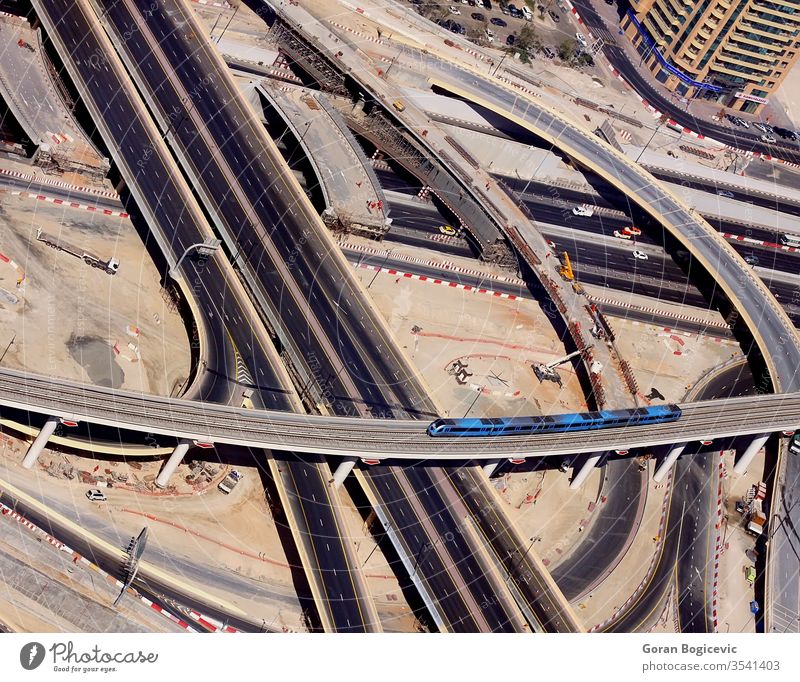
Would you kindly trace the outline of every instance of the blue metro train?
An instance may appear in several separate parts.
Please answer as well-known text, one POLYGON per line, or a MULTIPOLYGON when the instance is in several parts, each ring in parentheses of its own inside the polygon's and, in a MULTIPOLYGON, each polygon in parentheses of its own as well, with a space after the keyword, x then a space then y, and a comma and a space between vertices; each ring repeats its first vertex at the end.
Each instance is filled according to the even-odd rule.
POLYGON ((548 416, 537 416, 498 418, 437 419, 428 426, 429 436, 496 436, 567 432, 671 422, 680 419, 681 409, 675 404, 662 405, 622 410, 609 410, 548 416))

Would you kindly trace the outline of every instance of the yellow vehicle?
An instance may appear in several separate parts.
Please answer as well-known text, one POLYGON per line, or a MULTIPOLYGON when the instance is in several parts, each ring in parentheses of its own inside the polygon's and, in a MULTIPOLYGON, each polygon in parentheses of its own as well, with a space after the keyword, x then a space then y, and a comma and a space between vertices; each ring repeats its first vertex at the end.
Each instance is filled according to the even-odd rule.
POLYGON ((449 236, 454 236, 457 232, 455 228, 449 225, 439 225, 439 231, 443 234, 449 236))
POLYGON ((405 106, 402 101, 398 100, 397 100, 392 103, 392 105, 397 111, 401 112, 405 110, 405 106))
POLYGON ((752 586, 756 579, 756 569, 752 566, 746 566, 745 569, 745 578, 748 583, 752 586))

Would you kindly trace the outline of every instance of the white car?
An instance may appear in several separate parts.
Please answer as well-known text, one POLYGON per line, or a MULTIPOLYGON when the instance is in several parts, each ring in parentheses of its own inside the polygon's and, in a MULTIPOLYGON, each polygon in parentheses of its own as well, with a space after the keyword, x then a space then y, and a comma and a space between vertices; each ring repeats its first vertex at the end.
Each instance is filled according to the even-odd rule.
POLYGON ((767 127, 763 124, 759 122, 754 122, 753 125, 764 133, 768 133, 769 131, 767 127))
POLYGON ((450 6, 449 9, 450 14, 456 15, 460 15, 461 13, 460 9, 454 6, 450 6))
POLYGON ((590 208, 583 205, 573 207, 572 211, 574 215, 580 216, 591 217, 594 213, 593 209, 590 208))
POLYGON ((631 253, 635 259, 642 260, 648 260, 648 258, 647 254, 639 250, 635 250, 631 253))
POLYGON ((577 32, 575 35, 576 39, 583 47, 587 47, 587 41, 585 37, 581 33, 577 32))
POLYGON ((722 197, 734 199, 734 194, 731 192, 727 190, 717 190, 717 194, 722 197))
POLYGON ((776 138, 773 136, 768 134, 764 134, 760 136, 761 141, 769 144, 773 144, 776 143, 776 138))
POLYGON ((486 29, 485 32, 486 37, 489 42, 493 42, 495 38, 495 35, 493 31, 489 29, 486 29))
POLYGON ((621 232, 617 230, 616 230, 612 233, 615 237, 628 240, 632 238, 632 235, 624 232, 621 232))
POLYGON ((87 500, 96 501, 107 501, 107 497, 101 490, 97 489, 90 489, 86 493, 87 500))

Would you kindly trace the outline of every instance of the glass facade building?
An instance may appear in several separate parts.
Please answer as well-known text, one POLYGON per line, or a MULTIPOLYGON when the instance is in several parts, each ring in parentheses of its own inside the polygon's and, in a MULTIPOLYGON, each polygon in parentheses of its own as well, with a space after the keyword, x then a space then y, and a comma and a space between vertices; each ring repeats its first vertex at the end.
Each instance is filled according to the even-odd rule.
POLYGON ((732 109, 754 114, 758 114, 798 59, 800 52, 800 0, 631 0, 631 8, 620 25, 640 54, 642 62, 666 88, 682 97, 712 99, 732 109))

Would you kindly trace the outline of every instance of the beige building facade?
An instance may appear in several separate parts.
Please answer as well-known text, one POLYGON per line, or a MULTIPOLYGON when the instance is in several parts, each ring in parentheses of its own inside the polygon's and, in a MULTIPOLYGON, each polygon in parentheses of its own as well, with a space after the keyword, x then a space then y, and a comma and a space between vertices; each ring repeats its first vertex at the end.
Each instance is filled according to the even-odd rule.
POLYGON ((758 115, 800 56, 800 0, 631 0, 631 8, 621 22, 622 29, 640 53, 642 68, 646 67, 671 91, 686 99, 701 98, 719 102, 727 108, 758 115))

